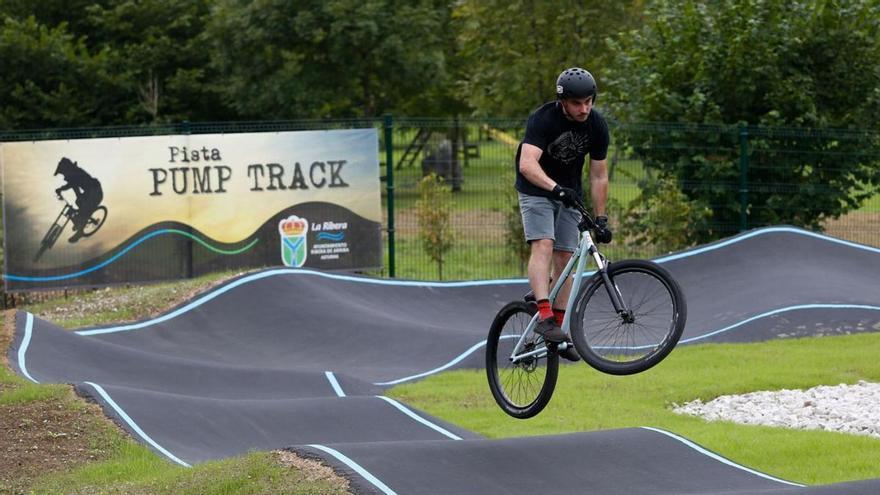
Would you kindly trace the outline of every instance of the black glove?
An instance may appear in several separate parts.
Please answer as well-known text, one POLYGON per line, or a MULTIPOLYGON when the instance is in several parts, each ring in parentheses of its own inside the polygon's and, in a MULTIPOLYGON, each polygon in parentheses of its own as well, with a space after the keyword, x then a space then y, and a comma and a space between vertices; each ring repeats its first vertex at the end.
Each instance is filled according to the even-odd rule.
POLYGON ((606 244, 612 242, 612 230, 608 226, 608 218, 605 216, 597 216, 595 220, 594 236, 597 243, 604 243, 606 244))
POLYGON ((552 191, 553 196, 560 201, 567 207, 575 208, 579 203, 577 196, 577 192, 570 188, 561 186, 557 184, 552 191))

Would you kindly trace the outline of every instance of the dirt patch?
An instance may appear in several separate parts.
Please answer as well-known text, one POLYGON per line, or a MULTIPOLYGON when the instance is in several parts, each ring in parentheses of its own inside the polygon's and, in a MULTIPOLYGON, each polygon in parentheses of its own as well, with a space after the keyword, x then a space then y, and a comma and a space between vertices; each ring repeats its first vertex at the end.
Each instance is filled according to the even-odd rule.
MULTIPOLYGON (((35 479, 48 473, 67 470, 87 462, 106 458, 108 454, 104 447, 110 444, 107 437, 115 426, 105 418, 97 405, 87 403, 78 398, 71 387, 59 398, 10 404, 0 404, 0 493, 24 494, 35 479)), ((0 333, 0 363, 8 369, 7 351, 14 331, 14 310, 6 310, 3 315, 3 325, 0 333)), ((18 389, 21 385, 0 383, 0 394, 18 389)))
POLYGON ((880 212, 853 212, 834 220, 829 220, 824 223, 826 233, 832 236, 851 241, 871 246, 880 246, 880 212))
POLYGON ((109 458, 109 452, 103 447, 109 443, 100 441, 101 434, 96 435, 96 431, 107 431, 108 426, 99 424, 104 421, 98 406, 76 403, 77 399, 71 389, 64 398, 42 401, 35 401, 9 405, 0 405, 0 474, 0 493, 24 493, 35 479, 48 473, 68 470, 83 463, 109 458))
POLYGON ((333 469, 316 460, 304 458, 292 452, 284 450, 272 451, 272 453, 278 463, 284 467, 296 469, 301 472, 307 482, 324 481, 330 483, 333 487, 339 489, 341 492, 350 493, 350 484, 348 480, 336 474, 333 469))
POLYGON ((12 341, 14 328, 15 310, 8 310, 3 311, 2 324, 2 328, 0 328, 0 355, 0 364, 8 368, 9 365, 7 353, 12 341))

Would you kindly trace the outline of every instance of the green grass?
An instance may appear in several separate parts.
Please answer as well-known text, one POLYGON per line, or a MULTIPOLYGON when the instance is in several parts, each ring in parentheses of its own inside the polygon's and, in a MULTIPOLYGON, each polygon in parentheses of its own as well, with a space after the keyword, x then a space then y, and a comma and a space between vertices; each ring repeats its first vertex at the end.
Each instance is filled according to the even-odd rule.
POLYGON ((28 382, 28 383, 17 384, 0 393, 0 406, 7 405, 12 405, 38 401, 43 401, 53 399, 58 399, 67 393, 67 387, 63 385, 39 385, 28 382))
POLYGON ((822 484, 850 480, 880 477, 880 439, 827 432, 740 425, 728 422, 712 422, 673 413, 670 406, 699 398, 705 401, 721 395, 788 388, 807 388, 822 384, 854 383, 860 379, 880 381, 880 362, 876 358, 876 349, 880 347, 880 334, 866 334, 853 336, 784 340, 750 344, 716 344, 680 347, 656 368, 642 374, 626 377, 604 375, 583 364, 562 367, 556 392, 548 407, 538 417, 523 421, 507 417, 491 398, 484 371, 460 371, 439 375, 417 383, 399 386, 390 391, 389 395, 462 427, 492 438, 499 438, 645 426, 663 428, 688 438, 739 463, 783 478, 810 484, 822 484))
POLYGON ((191 469, 170 464, 154 455, 144 447, 130 442, 117 444, 113 459, 109 461, 88 465, 73 472, 46 477, 32 489, 35 494, 63 493, 68 494, 178 494, 182 495, 263 494, 287 493, 294 494, 340 494, 348 492, 324 480, 310 479, 300 470, 286 468, 275 461, 270 453, 256 452, 230 459, 202 463, 191 469))
POLYGON ((241 270, 230 270, 213 273, 192 279, 165 282, 147 285, 131 285, 110 287, 87 291, 68 298, 60 297, 34 303, 21 305, 19 309, 41 316, 64 328, 78 328, 137 320, 149 317, 168 309, 186 296, 198 294, 217 284, 238 274, 241 270))
POLYGON ((47 400, 62 397, 67 391, 67 387, 63 385, 38 385, 14 373, 6 366, 0 365, 0 406, 20 404, 35 401, 47 400))
POLYGON ((866 213, 875 213, 880 212, 880 194, 876 194, 870 198, 856 211, 866 213))
MULTIPOLYGON (((501 210, 507 207, 508 194, 514 192, 515 173, 514 168, 515 149, 499 143, 485 141, 481 146, 481 157, 469 160, 468 166, 462 166, 463 177, 461 191, 454 193, 452 209, 462 211, 477 209, 501 210)), ((609 196, 617 199, 625 208, 638 193, 637 181, 645 177, 645 173, 641 160, 621 159, 611 170, 612 177, 609 196)), ((417 185, 422 176, 420 164, 394 171, 395 193, 395 209, 413 208, 418 198, 417 185)), ((584 183, 586 192, 589 183, 584 183)), ((383 187, 382 192, 384 197, 386 191, 383 187)), ((587 177, 585 170, 584 179, 587 177)))

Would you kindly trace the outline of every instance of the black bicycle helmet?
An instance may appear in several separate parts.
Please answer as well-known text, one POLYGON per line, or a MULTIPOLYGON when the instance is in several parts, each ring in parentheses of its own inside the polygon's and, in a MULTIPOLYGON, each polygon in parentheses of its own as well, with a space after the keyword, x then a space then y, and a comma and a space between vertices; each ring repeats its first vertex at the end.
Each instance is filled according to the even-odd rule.
POLYGON ((585 69, 574 67, 565 70, 558 76, 556 86, 557 99, 570 98, 586 98, 593 97, 594 103, 597 96, 597 86, 594 77, 585 69))
POLYGON ((77 163, 70 160, 69 158, 63 157, 59 162, 53 175, 61 174, 65 176, 73 172, 78 168, 77 163))

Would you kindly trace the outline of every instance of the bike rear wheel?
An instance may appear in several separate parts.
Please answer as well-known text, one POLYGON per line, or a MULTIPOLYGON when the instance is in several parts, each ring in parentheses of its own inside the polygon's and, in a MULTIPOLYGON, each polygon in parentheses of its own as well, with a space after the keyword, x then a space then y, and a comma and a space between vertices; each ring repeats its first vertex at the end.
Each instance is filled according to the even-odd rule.
POLYGON ((607 272, 613 286, 610 290, 616 290, 630 314, 618 314, 613 305, 604 279, 597 273, 581 293, 571 324, 573 341, 577 350, 588 364, 603 372, 616 375, 627 375, 644 371, 656 365, 670 353, 680 338, 686 322, 686 302, 680 287, 665 269, 653 262, 645 260, 628 260, 609 264, 607 272))
POLYGON ((107 208, 104 206, 99 206, 92 214, 82 229, 82 234, 84 237, 88 237, 94 234, 103 224, 106 219, 108 212, 107 208))
POLYGON ((527 329, 535 311, 534 306, 521 301, 513 301, 500 310, 492 324, 487 340, 486 353, 486 367, 489 386, 498 405, 510 416, 521 419, 530 418, 542 411, 552 396, 558 376, 558 356, 556 352, 547 350, 542 337, 527 329), (513 360, 512 355, 515 347, 525 331, 529 332, 523 343, 523 348, 517 352, 520 355, 534 351, 534 355, 513 360))

